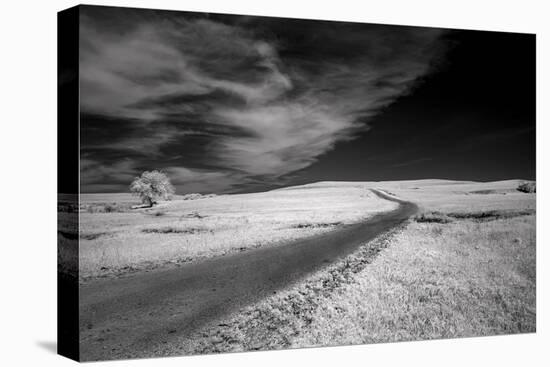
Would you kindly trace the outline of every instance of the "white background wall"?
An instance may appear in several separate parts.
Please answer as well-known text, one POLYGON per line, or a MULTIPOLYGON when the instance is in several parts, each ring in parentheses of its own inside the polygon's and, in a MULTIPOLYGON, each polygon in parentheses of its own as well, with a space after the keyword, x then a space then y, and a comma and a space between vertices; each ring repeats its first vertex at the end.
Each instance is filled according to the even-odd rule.
MULTIPOLYGON (((1 96, 0 121, 0 183, 3 196, 0 208, 0 340, 0 364, 7 366, 27 365, 62 366, 74 363, 53 353, 56 334, 56 54, 56 12, 76 4, 72 1, 53 0, 36 2, 10 0, 2 2, 0 42, 0 90, 1 96)), ((538 63, 538 77, 537 171, 538 175, 537 334, 526 335, 300 350, 114 362, 118 366, 206 366, 210 365, 241 366, 302 365, 306 366, 381 365, 463 366, 468 365, 530 366, 542 364, 548 358, 549 332, 548 301, 549 251, 544 247, 548 242, 548 168, 548 119, 550 50, 548 18, 550 13, 543 0, 500 1, 478 0, 420 0, 338 1, 224 0, 152 0, 118 1, 90 1, 97 4, 160 8, 165 9, 295 17, 411 25, 537 33, 538 63)))

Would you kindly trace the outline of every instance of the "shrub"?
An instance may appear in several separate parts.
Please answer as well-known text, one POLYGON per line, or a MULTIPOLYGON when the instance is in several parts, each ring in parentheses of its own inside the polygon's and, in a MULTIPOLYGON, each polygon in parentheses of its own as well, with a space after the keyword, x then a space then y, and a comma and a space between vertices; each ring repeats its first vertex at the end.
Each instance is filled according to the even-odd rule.
POLYGON ((436 212, 433 212, 429 213, 423 213, 419 215, 418 215, 413 219, 417 222, 422 223, 437 223, 444 224, 452 222, 452 219, 447 216, 446 214, 436 212))
POLYGON ((217 196, 214 194, 208 194, 204 195, 199 193, 189 193, 191 194, 186 194, 180 197, 180 200, 193 200, 209 198, 217 196))
POLYGON ((536 214, 535 210, 531 209, 526 209, 524 210, 495 210, 476 212, 451 213, 447 213, 448 216, 457 219, 466 219, 478 221, 489 221, 501 219, 512 218, 522 216, 532 215, 536 214))
POLYGON ((523 182, 525 183, 521 183, 517 188, 518 191, 526 193, 536 193, 536 182, 523 182))
POLYGON ((332 222, 330 223, 299 223, 295 225, 291 226, 291 228, 296 228, 300 229, 309 228, 325 228, 330 227, 337 226, 342 224, 342 222, 332 222))
POLYGON ((104 207, 104 211, 107 213, 115 212, 118 211, 118 207, 114 204, 106 204, 104 207))
POLYGON ((128 212, 130 209, 130 204, 124 203, 91 203, 89 204, 81 204, 80 211, 90 213, 115 213, 128 212))
POLYGON ((447 213, 435 212, 422 213, 414 218, 415 221, 421 223, 439 223, 443 224, 452 222, 454 220, 471 220, 479 222, 491 221, 501 219, 512 218, 522 216, 534 215, 536 210, 530 209, 526 209, 524 210, 497 210, 474 212, 457 212, 455 213, 451 212, 447 213))
POLYGON ((148 233, 167 234, 194 234, 208 232, 212 232, 208 230, 203 228, 179 228, 173 227, 167 226, 169 227, 153 228, 148 228, 142 229, 143 234, 144 233, 148 233))

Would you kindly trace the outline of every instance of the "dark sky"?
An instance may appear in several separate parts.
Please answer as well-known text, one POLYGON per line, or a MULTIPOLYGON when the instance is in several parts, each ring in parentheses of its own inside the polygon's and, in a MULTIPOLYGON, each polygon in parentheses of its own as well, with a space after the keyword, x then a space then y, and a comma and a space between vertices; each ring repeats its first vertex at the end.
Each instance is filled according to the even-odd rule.
POLYGON ((535 35, 332 22, 95 7, 81 8, 80 80, 81 92, 81 192, 125 192, 132 178, 144 170, 161 169, 170 176, 179 193, 255 191, 278 186, 325 180, 389 180, 435 178, 484 181, 516 178, 535 179, 535 35))
POLYGON ((447 53, 445 59, 439 70, 428 76, 408 95, 400 98, 368 122, 372 129, 351 142, 337 145, 335 149, 320 157, 318 161, 300 173, 299 177, 305 181, 327 180, 389 180, 431 178, 484 181, 518 178, 535 180, 535 36, 523 34, 471 31, 452 31, 446 37, 453 46, 447 53))

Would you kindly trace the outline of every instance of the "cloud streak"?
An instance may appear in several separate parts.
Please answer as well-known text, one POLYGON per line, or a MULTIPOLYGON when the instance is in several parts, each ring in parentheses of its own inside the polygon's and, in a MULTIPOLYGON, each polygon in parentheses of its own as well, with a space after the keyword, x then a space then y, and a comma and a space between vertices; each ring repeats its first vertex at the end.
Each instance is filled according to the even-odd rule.
MULTIPOLYGON (((309 166, 340 142, 351 139, 368 130, 369 119, 394 100, 410 91, 417 81, 429 73, 434 62, 443 52, 442 31, 434 29, 266 18, 125 10, 106 8, 97 11, 85 7, 81 19, 80 75, 83 136, 81 149, 92 168, 83 171, 83 176, 101 177, 103 190, 112 182, 114 190, 123 177, 115 173, 121 166, 123 174, 146 169, 162 169, 171 174, 179 191, 232 191, 250 182, 272 184, 284 182, 285 177, 309 166)), ((85 191, 94 189, 97 179, 86 177, 83 182, 85 191)))

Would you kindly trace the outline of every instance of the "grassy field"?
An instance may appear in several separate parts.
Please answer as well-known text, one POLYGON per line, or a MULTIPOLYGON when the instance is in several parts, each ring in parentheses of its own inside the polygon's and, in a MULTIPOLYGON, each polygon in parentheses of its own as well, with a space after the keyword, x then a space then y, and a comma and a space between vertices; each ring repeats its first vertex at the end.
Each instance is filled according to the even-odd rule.
POLYGON ((395 208, 395 204, 379 199, 367 189, 375 187, 418 204, 422 211, 402 226, 361 247, 357 252, 258 303, 242 309, 231 317, 205 326, 194 335, 182 337, 158 348, 157 355, 186 354, 384 342, 534 332, 536 327, 535 276, 536 194, 519 192, 516 187, 522 182, 514 180, 489 183, 462 182, 438 180, 393 182, 325 182, 276 190, 263 193, 206 197, 180 197, 151 209, 131 210, 136 201, 127 195, 87 195, 82 207, 80 233, 75 235, 71 216, 60 213, 62 248, 60 255, 74 263, 76 238, 80 238, 80 272, 83 280, 101 276, 117 276, 125 273, 196 260, 261 246, 274 246, 285 241, 331 230, 343 224, 362 220, 378 212, 395 208))
POLYGON ((393 209, 397 204, 378 198, 361 183, 350 185, 341 184, 294 187, 262 193, 217 196, 201 198, 176 197, 171 201, 163 202, 151 209, 129 209, 137 203, 131 196, 124 194, 86 194, 81 197, 84 211, 80 213, 80 278, 87 279, 102 276, 112 276, 164 266, 169 266, 267 245, 275 245, 290 240, 331 230, 345 224, 363 220, 376 213, 393 209))
MULTIPOLYGON (((158 350, 159 355, 269 349, 399 341, 534 332, 536 327, 535 295, 536 291, 535 252, 535 194, 518 193, 516 180, 484 184, 448 182, 431 180, 394 183, 365 183, 419 203, 423 212, 408 223, 368 244, 355 253, 298 284, 259 303, 243 309, 231 318, 206 327, 191 337, 185 337, 158 350)), ((315 187, 331 187, 335 183, 322 183, 315 187)))

